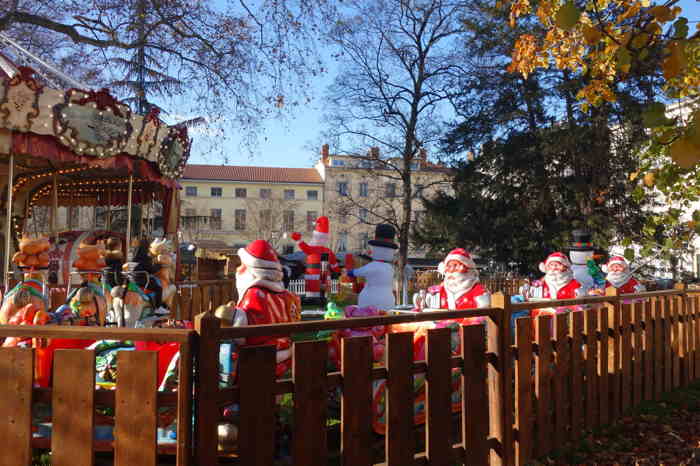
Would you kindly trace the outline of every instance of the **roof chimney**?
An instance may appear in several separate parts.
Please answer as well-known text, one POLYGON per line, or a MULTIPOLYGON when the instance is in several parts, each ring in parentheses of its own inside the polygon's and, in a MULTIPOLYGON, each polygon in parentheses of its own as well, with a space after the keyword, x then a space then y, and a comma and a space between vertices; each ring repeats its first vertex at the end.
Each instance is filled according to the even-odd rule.
POLYGON ((324 165, 328 165, 329 163, 329 145, 327 144, 323 144, 321 149, 322 161, 324 165))
POLYGON ((419 157, 421 161, 425 163, 427 160, 427 152, 425 148, 421 148, 419 151, 419 157))
POLYGON ((370 147, 370 157, 374 159, 379 159, 380 153, 379 147, 374 146, 376 147, 370 147))

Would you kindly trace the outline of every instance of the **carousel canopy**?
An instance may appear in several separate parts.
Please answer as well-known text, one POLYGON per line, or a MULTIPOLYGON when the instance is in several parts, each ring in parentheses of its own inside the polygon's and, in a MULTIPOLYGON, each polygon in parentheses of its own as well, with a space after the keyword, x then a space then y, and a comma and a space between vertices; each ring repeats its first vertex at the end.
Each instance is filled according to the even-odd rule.
POLYGON ((33 172, 58 168, 67 169, 82 167, 100 169, 112 178, 131 174, 144 181, 157 182, 172 187, 176 186, 175 180, 180 177, 189 156, 190 144, 186 128, 181 126, 168 126, 158 118, 158 109, 154 107, 147 116, 134 115, 127 105, 117 100, 105 89, 97 91, 77 89, 58 90, 43 85, 35 79, 34 71, 28 67, 16 67, 16 73, 0 73, 0 157, 6 158, 11 153, 15 154, 18 164, 33 172))

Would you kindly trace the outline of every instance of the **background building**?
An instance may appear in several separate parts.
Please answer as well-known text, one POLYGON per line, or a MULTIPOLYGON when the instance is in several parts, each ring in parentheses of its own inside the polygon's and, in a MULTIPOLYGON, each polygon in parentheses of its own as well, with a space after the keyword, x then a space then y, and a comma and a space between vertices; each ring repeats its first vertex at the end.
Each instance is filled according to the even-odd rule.
POLYGON ((310 235, 317 217, 323 215, 324 199, 323 179, 314 168, 290 168, 243 166, 188 165, 180 182, 182 186, 181 223, 182 241, 195 243, 199 240, 219 239, 235 248, 242 247, 252 240, 261 238, 270 242, 277 251, 284 254, 294 252, 294 242, 289 238, 285 238, 285 234, 297 231, 310 235))
MULTIPOLYGON (((328 146, 324 145, 321 151, 321 158, 315 166, 324 181, 325 212, 330 221, 332 248, 337 251, 345 251, 357 254, 367 251, 367 241, 373 237, 376 224, 382 223, 397 224, 404 214, 402 206, 403 197, 401 180, 397 178, 397 171, 382 168, 386 163, 378 164, 371 160, 380 158, 378 148, 371 148, 369 156, 338 155, 330 154, 328 146)), ((437 191, 451 189, 449 180, 450 172, 443 166, 428 162, 424 150, 418 159, 414 161, 411 167, 411 183, 412 187, 411 206, 411 225, 420 222, 425 211, 420 198, 433 196, 437 191)), ((425 252, 410 245, 409 258, 420 258, 425 256, 425 252)), ((403 164, 402 159, 391 159, 392 164, 403 164)))

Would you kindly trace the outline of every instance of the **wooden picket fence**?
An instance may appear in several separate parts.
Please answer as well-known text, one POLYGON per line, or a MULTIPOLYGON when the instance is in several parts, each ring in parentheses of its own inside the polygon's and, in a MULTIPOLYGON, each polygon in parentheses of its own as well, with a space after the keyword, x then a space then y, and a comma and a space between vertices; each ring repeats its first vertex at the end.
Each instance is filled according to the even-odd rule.
POLYGON ((35 364, 35 353, 42 349, 0 348, 0 374, 5 390, 0 400, 0 434, 4 440, 5 448, 0 449, 0 466, 31 465, 33 448, 51 448, 51 466, 93 466, 95 451, 115 451, 115 466, 155 465, 158 454, 175 454, 179 466, 190 466, 192 457, 193 356, 196 334, 189 330, 159 329, 116 329, 58 326, 0 326, 0 337, 16 336, 29 338, 99 340, 106 339, 179 343, 181 355, 179 362, 180 379, 178 392, 170 393, 157 391, 157 353, 152 351, 123 351, 118 354, 119 375, 116 390, 95 390, 95 355, 93 351, 82 349, 61 349, 54 352, 52 388, 34 388, 35 364), (175 407, 177 419, 177 440, 174 447, 159 448, 156 439, 158 412, 160 407, 175 407), (114 409, 114 441, 91 441, 96 423, 96 411, 97 407, 114 409), (51 406, 51 436, 49 441, 45 438, 33 438, 32 411, 35 404, 47 404, 51 406))
POLYGON ((226 280, 204 280, 184 282, 177 282, 178 289, 174 305, 176 314, 180 320, 193 320, 195 316, 201 313, 216 309, 219 305, 225 304, 232 300, 237 300, 237 295, 235 285, 235 279, 230 279, 226 280))
POLYGON ((7 389, 0 401, 0 435, 7 447, 0 450, 0 465, 28 465, 33 448, 52 448, 52 465, 92 465, 95 450, 115 450, 115 465, 156 465, 156 453, 175 453, 178 465, 218 465, 217 427, 225 405, 239 403, 238 465, 273 465, 276 451, 276 396, 291 392, 294 402, 291 455, 295 465, 312 466, 329 464, 327 410, 331 388, 341 392, 340 454, 343 464, 360 465, 498 465, 525 464, 582 435, 583 431, 615 420, 642 401, 659 398, 663 393, 700 378, 700 296, 679 289, 635 295, 589 297, 577 300, 547 302, 548 306, 586 305, 584 310, 533 319, 515 316, 537 307, 537 303, 511 304, 508 295, 494 294, 491 308, 487 309, 229 328, 220 328, 220 323, 210 312, 196 316, 195 331, 158 329, 117 329, 62 327, 0 326, 0 337, 107 339, 180 343, 180 386, 176 394, 156 391, 156 358, 153 352, 120 352, 117 391, 94 390, 94 353, 86 350, 56 350, 52 389, 33 388, 33 349, 0 349, 0 377, 7 389), (488 316, 488 324, 460 328, 462 353, 451 354, 449 329, 428 329, 426 361, 413 361, 412 332, 391 333, 387 336, 385 365, 373 367, 370 337, 347 338, 342 341, 342 370, 336 373, 327 372, 328 347, 326 341, 300 341, 294 344, 293 378, 278 381, 275 376, 275 347, 251 346, 242 348, 239 357, 239 383, 231 388, 219 389, 219 344, 233 339, 266 336, 290 336, 326 330, 442 320, 478 316, 488 316), (380 449, 371 428, 372 383, 381 379, 387 380, 386 403, 387 431, 380 449), (413 424, 413 375, 426 374, 426 415, 424 451, 416 451, 416 430, 413 424), (156 440, 157 407, 177 406, 177 447, 159 451, 156 440), (32 439, 31 410, 35 403, 50 403, 53 410, 51 444, 32 439), (96 406, 112 406, 116 411, 114 442, 91 442, 96 406), (462 393, 461 412, 453 414, 450 399, 453 370, 460 371, 462 393))

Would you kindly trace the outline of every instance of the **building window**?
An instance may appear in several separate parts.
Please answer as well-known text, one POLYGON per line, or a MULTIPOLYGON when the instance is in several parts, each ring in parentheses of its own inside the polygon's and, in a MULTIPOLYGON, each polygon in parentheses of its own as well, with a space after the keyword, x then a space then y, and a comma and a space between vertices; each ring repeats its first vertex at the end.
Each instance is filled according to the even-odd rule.
POLYGON ((268 209, 265 209, 260 211, 260 213, 261 229, 268 230, 272 229, 272 210, 268 209))
POLYGON ((315 211, 307 211, 307 231, 310 232, 314 231, 315 223, 318 216, 318 213, 315 211))
POLYGON ((346 182, 338 182, 337 185, 337 191, 340 196, 347 196, 348 194, 348 183, 346 182))
POLYGON ((362 222, 366 222, 368 217, 368 209, 364 208, 360 208, 359 213, 359 217, 362 222))
POLYGON ((235 212, 235 227, 234 225, 235 230, 240 231, 244 231, 246 228, 246 210, 244 209, 236 209, 235 212))
POLYGON ((363 182, 359 184, 359 196, 362 197, 367 197, 368 195, 368 184, 367 182, 363 182))
POLYGON ((347 250, 348 231, 340 231, 339 236, 336 247, 336 251, 339 252, 346 252, 347 250))
POLYGON ((294 225, 294 211, 290 210, 285 210, 287 211, 283 211, 283 230, 287 232, 291 232, 295 230, 294 225))
POLYGON ((345 161, 341 159, 333 159, 332 164, 332 166, 337 167, 341 167, 345 166, 345 161))
POLYGON ((385 187, 385 196, 388 198, 392 198, 396 197, 396 184, 394 183, 387 183, 385 187))
POLYGON ((419 162, 417 161, 413 161, 412 163, 411 161, 410 168, 412 170, 418 170, 419 168, 419 162))
POLYGON ((272 190, 269 188, 261 188, 260 191, 260 198, 263 199, 271 199, 272 195, 272 190))
POLYGON ((222 188, 220 187, 212 187, 210 191, 211 195, 211 197, 222 197, 222 188))
POLYGON ((316 190, 308 190, 307 193, 307 200, 318 200, 318 191, 316 190))
POLYGON ((210 230, 222 230, 222 209, 210 209, 210 230))
POLYGON ((189 197, 196 197, 197 195, 197 187, 195 186, 187 186, 185 189, 185 195, 189 197))
POLYGON ((235 191, 235 197, 238 198, 246 198, 247 196, 247 189, 245 188, 236 188, 235 191))
POLYGON ((365 233, 360 234, 360 246, 359 248, 362 253, 368 249, 369 234, 365 232, 365 233))
POLYGON ((367 160, 361 160, 360 164, 361 168, 369 169, 372 165, 371 161, 367 160))
POLYGON ((424 185, 422 184, 417 184, 414 193, 415 197, 422 197, 424 188, 424 185))
POLYGON ((295 198, 295 191, 292 189, 288 190, 284 190, 284 199, 287 200, 294 200, 295 198))
POLYGON ((343 206, 338 208, 337 213, 338 213, 339 221, 342 225, 347 223, 348 215, 348 211, 347 207, 343 206))
POLYGON ((415 211, 414 214, 414 222, 416 225, 420 225, 424 219, 425 217, 425 211, 415 211))

